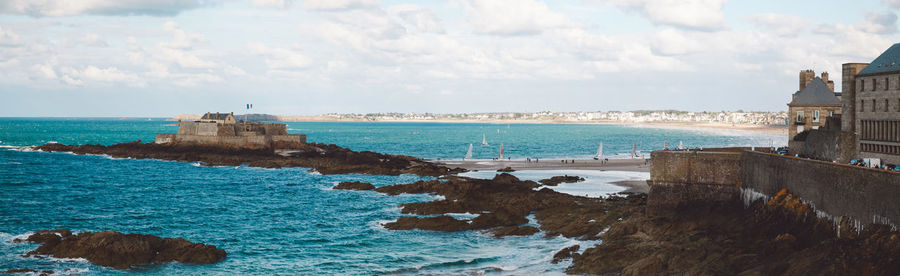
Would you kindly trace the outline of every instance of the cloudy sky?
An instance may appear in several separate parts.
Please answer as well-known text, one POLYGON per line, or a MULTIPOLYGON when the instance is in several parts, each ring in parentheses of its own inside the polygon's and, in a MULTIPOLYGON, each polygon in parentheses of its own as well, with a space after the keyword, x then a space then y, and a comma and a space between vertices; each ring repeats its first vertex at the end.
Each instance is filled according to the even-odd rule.
POLYGON ((157 116, 214 111, 244 113, 243 106, 251 102, 258 113, 306 115, 325 113, 412 112, 577 111, 656 109, 704 111, 735 110, 784 110, 798 83, 799 70, 829 71, 840 87, 840 63, 870 61, 898 40, 897 17, 900 1, 714 0, 447 0, 405 1, 383 0, 76 0, 1 0, 0 5, 0 116, 157 116))

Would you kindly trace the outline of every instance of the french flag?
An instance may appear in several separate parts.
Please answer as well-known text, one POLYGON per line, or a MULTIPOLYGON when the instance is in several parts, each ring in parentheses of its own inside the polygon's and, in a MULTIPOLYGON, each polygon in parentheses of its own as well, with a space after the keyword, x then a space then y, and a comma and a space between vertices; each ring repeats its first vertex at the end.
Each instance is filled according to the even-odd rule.
POLYGON ((246 105, 247 109, 252 109, 253 105, 252 104, 248 104, 246 105))

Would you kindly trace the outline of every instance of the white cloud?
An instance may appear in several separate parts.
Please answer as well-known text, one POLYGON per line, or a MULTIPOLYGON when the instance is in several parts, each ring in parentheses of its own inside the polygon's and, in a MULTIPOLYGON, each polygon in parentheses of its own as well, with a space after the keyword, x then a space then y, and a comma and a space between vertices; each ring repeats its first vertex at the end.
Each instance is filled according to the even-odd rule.
POLYGON ((445 31, 438 19, 431 10, 416 5, 408 4, 400 5, 392 6, 387 9, 389 13, 401 18, 406 23, 414 27, 421 32, 432 33, 436 33, 443 34, 445 31))
POLYGON ((760 26, 777 35, 784 36, 795 36, 800 34, 805 31, 810 23, 807 19, 797 16, 773 13, 764 13, 760 14, 757 14, 747 17, 748 21, 760 26))
POLYGON ((306 0, 302 7, 308 10, 325 11, 341 11, 357 9, 364 9, 377 7, 380 2, 379 0, 306 0))
POLYGON ((727 0, 597 0, 600 2, 610 2, 619 7, 627 10, 636 11, 646 16, 653 24, 701 30, 718 30, 725 27, 725 22, 722 9, 727 0))
POLYGON ((272 8, 283 9, 291 6, 293 1, 291 0, 252 0, 252 5, 255 7, 268 8, 272 8))
POLYGON ((654 39, 651 43, 651 46, 654 52, 663 55, 682 55, 696 52, 704 49, 704 44, 687 35, 682 31, 670 28, 666 28, 656 33, 654 39))
POLYGON ((474 32, 493 35, 534 35, 539 34, 549 29, 571 27, 577 25, 561 13, 553 11, 544 3, 533 0, 464 0, 468 16, 468 22, 474 32))
POLYGON ((0 47, 10 47, 23 45, 20 36, 8 29, 4 29, 1 25, 0 27, 0 47))
POLYGON ((65 68, 60 71, 70 78, 79 82, 84 81, 109 82, 122 82, 134 86, 141 86, 143 83, 138 76, 132 73, 124 72, 114 67, 100 68, 90 65, 81 70, 79 70, 72 68, 65 68))
POLYGON ((110 45, 97 34, 93 33, 89 33, 76 40, 74 44, 78 45, 82 45, 92 47, 107 47, 110 45))
POLYGON ((265 62, 270 69, 279 69, 283 70, 288 69, 303 69, 312 65, 312 60, 302 54, 296 53, 290 50, 279 48, 270 48, 261 43, 251 43, 248 47, 253 54, 259 55, 265 57, 265 62))
POLYGON ((184 10, 220 4, 220 1, 212 0, 207 1, 189 0, 166 0, 162 1, 154 0, 80 0, 76 1, 62 0, 5 0, 0 3, 0 13, 25 14, 32 16, 69 16, 86 14, 105 15, 142 15, 165 16, 173 16, 184 10))
POLYGON ((897 17, 896 13, 888 11, 883 13, 877 13, 871 12, 865 14, 866 21, 862 22, 859 27, 862 31, 870 33, 883 34, 891 34, 897 32, 897 17))

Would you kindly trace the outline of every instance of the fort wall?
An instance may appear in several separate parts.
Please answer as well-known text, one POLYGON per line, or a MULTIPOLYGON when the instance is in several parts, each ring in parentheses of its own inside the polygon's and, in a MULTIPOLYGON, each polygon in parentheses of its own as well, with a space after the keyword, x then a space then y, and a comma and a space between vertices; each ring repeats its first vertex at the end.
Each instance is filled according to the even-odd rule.
POLYGON ((900 221, 900 211, 895 202, 900 196, 900 173, 853 166, 837 163, 812 160, 759 152, 747 151, 739 153, 655 151, 651 153, 651 177, 647 211, 649 215, 664 216, 689 207, 705 206, 709 208, 716 208, 738 202, 741 196, 771 197, 782 189, 787 189, 793 194, 816 207, 822 215, 829 215, 833 220, 844 215, 862 224, 877 223, 897 226, 900 221))

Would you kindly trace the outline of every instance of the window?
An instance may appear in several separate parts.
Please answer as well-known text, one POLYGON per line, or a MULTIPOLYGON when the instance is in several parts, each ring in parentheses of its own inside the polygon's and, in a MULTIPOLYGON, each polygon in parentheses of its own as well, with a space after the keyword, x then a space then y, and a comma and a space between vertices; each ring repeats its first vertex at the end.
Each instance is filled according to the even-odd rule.
POLYGON ((872 78, 874 79, 871 79, 871 91, 875 91, 876 90, 877 82, 876 84, 876 79, 872 78))
POLYGON ((889 110, 889 101, 890 100, 886 99, 884 101, 884 112, 888 112, 889 110))
POLYGON ((860 92, 865 91, 865 82, 864 80, 860 80, 860 86, 859 84, 860 88, 859 90, 860 92))
POLYGON ((801 123, 805 122, 804 111, 798 111, 797 113, 797 117, 796 122, 801 123))
POLYGON ((828 112, 828 116, 831 117, 835 116, 834 115, 834 111, 833 110, 829 110, 828 112))
POLYGON ((872 112, 876 112, 877 111, 876 107, 877 109, 876 105, 877 103, 875 99, 873 99, 872 102, 872 109, 871 107, 872 112))
POLYGON ((814 112, 812 120, 814 122, 819 122, 819 114, 820 114, 819 110, 814 110, 814 112))
POLYGON ((889 88, 889 82, 888 78, 885 78, 884 86, 884 90, 888 90, 889 88))

